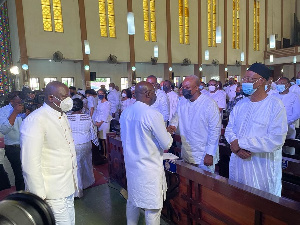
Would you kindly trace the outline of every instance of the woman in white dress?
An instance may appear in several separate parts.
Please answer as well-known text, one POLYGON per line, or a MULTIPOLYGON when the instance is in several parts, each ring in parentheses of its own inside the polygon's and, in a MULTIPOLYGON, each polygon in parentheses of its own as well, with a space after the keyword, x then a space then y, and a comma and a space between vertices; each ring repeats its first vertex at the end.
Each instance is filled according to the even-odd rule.
POLYGON ((92 159, 92 150, 91 152, 92 147, 91 140, 94 144, 99 145, 96 130, 94 125, 90 116, 83 113, 82 114, 83 102, 81 99, 77 98, 73 100, 73 106, 71 114, 67 115, 70 125, 75 145, 76 154, 78 170, 77 174, 78 178, 78 187, 79 191, 75 193, 75 197, 83 197, 83 189, 84 189, 92 185, 95 181, 93 170, 92 159))
POLYGON ((123 89, 121 94, 120 109, 120 116, 121 114, 124 110, 135 102, 135 99, 132 99, 132 93, 130 89, 123 89))
POLYGON ((95 124, 98 128, 99 133, 98 134, 98 138, 99 136, 101 142, 100 143, 102 151, 103 149, 103 154, 106 156, 105 148, 106 144, 105 139, 106 141, 106 133, 108 133, 110 128, 110 122, 112 118, 110 114, 111 106, 111 104, 108 100, 107 102, 106 93, 104 89, 99 89, 98 92, 98 99, 99 97, 97 108, 95 114, 94 121, 95 119, 95 124))

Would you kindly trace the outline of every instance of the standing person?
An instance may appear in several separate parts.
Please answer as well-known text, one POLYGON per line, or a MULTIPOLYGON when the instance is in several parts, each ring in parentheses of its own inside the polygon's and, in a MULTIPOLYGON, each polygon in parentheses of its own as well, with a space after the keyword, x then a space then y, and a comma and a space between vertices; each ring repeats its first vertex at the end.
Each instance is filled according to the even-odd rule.
POLYGON ((290 91, 296 93, 300 96, 300 71, 299 71, 296 76, 296 83, 290 87, 290 91))
POLYGON ((20 147, 20 128, 22 121, 22 117, 21 113, 22 113, 24 109, 21 98, 19 97, 20 93, 18 92, 13 92, 8 94, 8 98, 9 104, 5 106, 0 109, 0 131, 4 136, 5 150, 5 154, 9 161, 13 170, 15 178, 15 184, 17 192, 25 189, 24 181, 22 173, 22 169, 20 155, 21 148, 20 147))
POLYGON ((71 86, 69 88, 71 98, 73 99, 77 98, 81 98, 81 96, 77 93, 76 88, 77 87, 71 86))
POLYGON ((97 135, 97 132, 90 116, 83 113, 82 114, 83 102, 81 99, 77 98, 73 100, 73 106, 71 114, 67 115, 70 125, 75 146, 78 171, 77 175, 78 179, 78 191, 75 192, 75 197, 83 197, 83 189, 85 189, 92 185, 95 181, 93 170, 92 159, 92 145, 91 141, 93 141, 96 146, 99 146, 97 135))
POLYGON ((113 118, 117 117, 116 116, 117 109, 119 108, 120 97, 120 93, 115 89, 115 85, 114 83, 110 83, 109 86, 109 93, 107 97, 108 101, 110 102, 111 106, 110 112, 113 118))
POLYGON ((164 120, 166 124, 169 119, 169 113, 170 115, 169 108, 170 110, 168 98, 165 92, 161 90, 159 85, 157 82, 157 80, 156 76, 152 75, 151 75, 147 77, 146 81, 152 84, 155 90, 156 94, 157 97, 155 102, 151 107, 155 109, 163 115, 164 120), (156 87, 157 85, 158 84, 158 87, 156 87))
POLYGON ((167 189, 163 164, 163 151, 169 149, 172 144, 172 137, 166 130, 163 117, 161 114, 150 106, 155 102, 156 98, 155 90, 150 83, 142 81, 136 85, 135 92, 137 102, 122 113, 120 121, 121 127, 121 138, 124 151, 124 156, 128 189, 128 197, 126 210, 127 218, 127 225, 137 225, 141 208, 145 208, 145 214, 146 224, 156 225, 160 225, 160 216, 167 189))
POLYGON ((171 121, 168 128, 171 132, 175 132, 177 127, 179 126, 179 130, 182 142, 182 147, 181 156, 186 162, 208 171, 214 172, 216 163, 218 162, 218 146, 221 129, 221 122, 219 109, 215 101, 207 95, 201 93, 199 89, 200 80, 196 75, 191 75, 186 77, 182 84, 182 92, 185 100, 181 100, 178 104, 177 112, 171 121))
POLYGON ((227 95, 229 101, 232 101, 236 95, 236 90, 237 84, 236 86, 234 78, 230 78, 228 84, 230 84, 226 87, 225 91, 227 95))
POLYGON ((269 78, 266 83, 265 88, 266 93, 269 95, 278 94, 278 92, 276 88, 276 85, 273 81, 273 77, 269 77, 269 78))
POLYGON ((219 90, 219 87, 216 80, 213 79, 208 82, 209 94, 208 94, 211 98, 215 100, 219 108, 219 111, 222 112, 226 107, 226 95, 223 94, 222 91, 219 90))
POLYGON ((177 93, 172 90, 172 84, 169 80, 165 80, 163 84, 163 90, 164 90, 168 97, 170 108, 169 112, 170 112, 169 118, 168 121, 170 121, 174 115, 177 109, 177 105, 179 100, 178 95, 177 93))
POLYGON ((232 101, 227 104, 227 108, 226 110, 228 114, 229 115, 233 108, 238 102, 239 101, 246 97, 243 92, 242 90, 242 86, 240 85, 238 85, 236 91, 236 97, 232 100, 234 101, 232 101))
POLYGON ((57 81, 53 81, 46 86, 45 93, 45 102, 43 106, 33 112, 24 120, 20 130, 21 134, 22 162, 24 178, 27 190, 37 195, 46 201, 50 206, 54 214, 56 225, 75 224, 74 194, 77 189, 77 167, 75 147, 69 123, 65 112, 70 111, 73 106, 73 102, 69 95, 69 90, 67 86, 62 83, 57 81))
POLYGON ((108 133, 109 132, 111 119, 112 119, 110 114, 111 110, 111 104, 106 98, 106 94, 105 90, 101 89, 99 89, 97 93, 98 93, 98 99, 99 97, 97 109, 95 113, 95 124, 98 128, 100 141, 101 148, 103 152, 104 155, 106 155, 105 146, 106 148, 106 133, 108 133))
POLYGON ((208 91, 207 91, 205 87, 206 87, 206 84, 204 82, 200 82, 199 89, 202 95, 203 94, 207 94, 210 92, 208 91))
POLYGON ((287 132, 287 120, 286 111, 282 102, 273 95, 267 95, 265 88, 266 81, 268 80, 271 72, 264 64, 254 63, 250 67, 246 72, 242 82, 242 88, 244 93, 251 97, 242 99, 233 109, 230 115, 228 124, 226 128, 225 135, 226 139, 230 145, 232 153, 230 158, 229 173, 229 179, 242 183, 281 197, 282 157, 282 147, 284 143, 287 132))
POLYGON ((135 102, 136 101, 132 99, 132 94, 130 90, 131 89, 123 89, 122 91, 120 105, 120 113, 118 114, 122 115, 121 114, 124 110, 135 102))
MULTIPOLYGON (((273 95, 276 97, 280 99, 283 103, 285 107, 287 114, 288 130, 287 134, 286 139, 295 139, 296 137, 296 130, 295 126, 296 122, 300 117, 300 96, 295 93, 294 93, 289 90, 291 86, 289 79, 285 77, 281 77, 277 82, 277 86, 276 87, 279 93, 280 94, 273 95)), ((286 153, 295 154, 295 148, 293 147, 283 146, 283 151, 286 153)))

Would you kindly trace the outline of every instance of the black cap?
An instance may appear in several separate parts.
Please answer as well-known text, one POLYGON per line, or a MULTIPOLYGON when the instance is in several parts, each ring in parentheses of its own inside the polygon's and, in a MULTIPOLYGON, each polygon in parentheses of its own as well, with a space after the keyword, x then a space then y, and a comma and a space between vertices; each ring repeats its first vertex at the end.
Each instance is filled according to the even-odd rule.
POLYGON ((268 80, 271 75, 272 75, 272 71, 266 66, 263 64, 259 63, 256 63, 252 64, 248 70, 251 71, 252 71, 258 74, 267 80, 268 80))

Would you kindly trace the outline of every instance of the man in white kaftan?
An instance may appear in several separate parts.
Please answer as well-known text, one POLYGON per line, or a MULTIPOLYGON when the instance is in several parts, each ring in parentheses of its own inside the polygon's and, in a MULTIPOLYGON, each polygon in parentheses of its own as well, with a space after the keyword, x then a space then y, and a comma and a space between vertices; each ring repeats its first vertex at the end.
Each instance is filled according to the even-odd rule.
POLYGON ((115 85, 114 83, 110 83, 109 86, 109 93, 107 97, 108 100, 111 104, 111 114, 114 119, 116 116, 117 111, 119 107, 120 100, 120 96, 121 97, 119 92, 115 89, 115 85))
MULTIPOLYGON (((279 92, 279 93, 275 95, 274 96, 280 99, 283 103, 285 107, 287 113, 288 131, 286 138, 287 139, 295 139, 296 137, 296 132, 295 125, 296 121, 300 118, 300 96, 295 93, 294 93, 289 90, 291 85, 289 79, 285 77, 281 77, 277 82, 277 88, 279 92)), ((283 151, 284 153, 294 155, 295 153, 295 147, 283 146, 283 151)))
POLYGON ((282 161, 282 147, 284 143, 287 131, 287 120, 286 111, 282 102, 277 98, 272 95, 267 95, 265 91, 265 84, 271 72, 265 65, 258 63, 254 63, 247 71, 243 79, 242 89, 244 93, 251 96, 240 100, 235 106, 230 114, 229 121, 225 133, 226 140, 230 143, 232 152, 230 160, 229 171, 229 179, 233 180, 281 197, 281 183, 282 171, 281 167, 282 161))
POLYGON ((146 224, 160 225, 160 218, 161 210, 163 206, 163 201, 167 190, 163 162, 163 151, 169 149, 173 141, 171 135, 167 132, 162 115, 150 106, 155 102, 156 96, 153 86, 149 82, 142 81, 136 85, 135 91, 136 103, 124 110, 120 117, 121 133, 121 138, 123 147, 127 181, 128 198, 127 203, 127 224, 132 225, 138 223, 140 208, 144 208, 145 212, 146 224))
POLYGON ((169 119, 170 110, 169 101, 167 95, 164 91, 160 89, 155 87, 157 83, 157 78, 153 75, 149 75, 151 76, 148 76, 146 81, 152 84, 156 91, 156 95, 157 97, 155 102, 151 107, 155 109, 162 114, 164 119, 164 120, 166 124, 169 119))
POLYGON ((174 132, 179 124, 179 128, 182 144, 181 157, 187 162, 205 170, 206 170, 214 173, 215 165, 218 161, 219 155, 218 148, 218 144, 221 131, 221 122, 219 109, 215 101, 208 96, 200 93, 199 87, 200 81, 197 76, 192 75, 185 78, 183 82, 183 94, 186 99, 180 101, 178 104, 177 112, 170 122, 169 130, 174 132))
POLYGON ((170 81, 166 80, 163 84, 163 89, 167 95, 170 107, 170 112, 168 121, 170 121, 176 112, 177 108, 178 100, 179 102, 178 94, 172 90, 171 83, 170 81))

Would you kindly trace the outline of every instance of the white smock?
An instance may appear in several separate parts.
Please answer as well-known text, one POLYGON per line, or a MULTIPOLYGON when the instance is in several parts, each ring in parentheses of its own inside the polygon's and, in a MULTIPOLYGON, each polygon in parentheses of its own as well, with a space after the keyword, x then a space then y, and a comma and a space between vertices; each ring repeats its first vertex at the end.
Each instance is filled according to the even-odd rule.
POLYGON ((178 95, 176 92, 172 91, 171 91, 168 93, 167 94, 170 106, 170 113, 169 118, 168 120, 170 121, 176 112, 177 108, 178 100, 179 102, 178 95))
POLYGON ((157 98, 155 102, 151 107, 155 109, 162 114, 165 122, 167 122, 169 119, 169 109, 170 111, 169 105, 169 101, 166 93, 163 91, 159 89, 157 91, 156 89, 156 94, 157 98))
POLYGON ((163 207, 163 202, 167 188, 166 185, 165 174, 163 164, 163 151, 169 149, 173 141, 171 135, 166 130, 162 115, 151 107, 139 101, 134 104, 122 112, 120 120, 121 130, 121 137, 123 148, 126 171, 128 196, 128 200, 137 207, 149 209, 159 209, 163 207))
POLYGON ((178 124, 182 143, 181 153, 181 157, 187 162, 193 164, 198 164, 200 168, 213 172, 214 172, 214 165, 218 162, 219 156, 218 146, 221 129, 221 121, 220 116, 219 109, 215 101, 207 95, 202 94, 193 102, 185 99, 185 100, 182 99, 178 104, 177 112, 169 124, 178 128, 178 124), (213 166, 209 167, 205 166, 203 161, 206 154, 213 156, 213 166))
POLYGON ((268 95, 264 100, 257 102, 251 102, 249 98, 244 98, 237 103, 230 114, 229 121, 225 133, 226 140, 230 143, 237 139, 240 147, 251 152, 251 157, 247 159, 242 159, 235 154, 231 154, 229 169, 229 179, 233 180, 278 196, 281 196, 282 158, 282 147, 285 141, 287 130, 287 120, 286 111, 282 102, 277 98, 272 95, 268 95))

